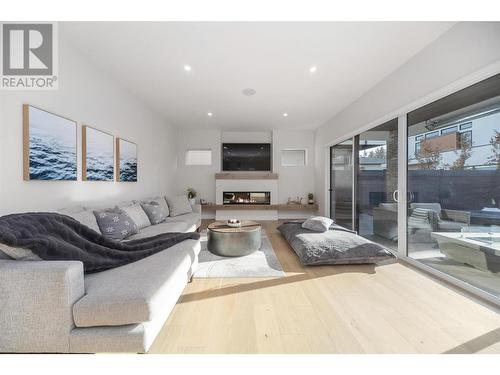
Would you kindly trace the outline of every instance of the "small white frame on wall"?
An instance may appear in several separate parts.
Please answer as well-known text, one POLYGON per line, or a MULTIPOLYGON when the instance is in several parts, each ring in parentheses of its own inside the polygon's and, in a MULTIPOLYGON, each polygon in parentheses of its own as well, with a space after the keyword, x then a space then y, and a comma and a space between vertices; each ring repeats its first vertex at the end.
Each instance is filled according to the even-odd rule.
POLYGON ((281 149, 281 166, 286 167, 301 167, 307 165, 307 149, 281 149))

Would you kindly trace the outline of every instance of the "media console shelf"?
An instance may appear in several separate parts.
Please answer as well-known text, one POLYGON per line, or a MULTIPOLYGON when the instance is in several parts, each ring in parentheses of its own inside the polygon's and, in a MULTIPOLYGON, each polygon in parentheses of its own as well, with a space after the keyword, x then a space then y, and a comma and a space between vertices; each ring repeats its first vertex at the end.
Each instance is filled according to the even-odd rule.
POLYGON ((215 174, 215 179, 218 180, 278 180, 278 174, 270 172, 222 172, 215 174))
POLYGON ((317 204, 300 204, 290 204, 292 205, 284 204, 261 205, 255 204, 237 204, 225 205, 211 204, 202 205, 202 210, 212 211, 217 210, 278 210, 299 211, 308 210, 315 211, 319 208, 317 204))

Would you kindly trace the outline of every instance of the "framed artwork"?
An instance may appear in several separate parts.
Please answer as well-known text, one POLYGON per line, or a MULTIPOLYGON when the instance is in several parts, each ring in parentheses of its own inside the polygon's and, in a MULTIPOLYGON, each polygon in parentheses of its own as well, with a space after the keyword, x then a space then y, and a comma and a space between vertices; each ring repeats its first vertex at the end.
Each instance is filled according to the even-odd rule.
POLYGON ((137 182, 137 145, 121 138, 116 138, 116 167, 117 181, 122 182, 137 182))
POLYGON ((114 136, 105 132, 84 125, 82 128, 82 179, 85 181, 114 181, 114 136))
POLYGON ((27 104, 23 106, 23 174, 24 180, 42 180, 77 181, 77 122, 27 104))

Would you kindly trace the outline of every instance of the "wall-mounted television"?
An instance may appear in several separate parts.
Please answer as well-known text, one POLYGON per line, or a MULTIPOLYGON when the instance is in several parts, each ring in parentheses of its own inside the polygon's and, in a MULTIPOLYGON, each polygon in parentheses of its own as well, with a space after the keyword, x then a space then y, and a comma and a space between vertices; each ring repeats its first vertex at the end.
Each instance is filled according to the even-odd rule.
POLYGON ((222 171, 271 171, 271 143, 224 143, 222 146, 222 171))

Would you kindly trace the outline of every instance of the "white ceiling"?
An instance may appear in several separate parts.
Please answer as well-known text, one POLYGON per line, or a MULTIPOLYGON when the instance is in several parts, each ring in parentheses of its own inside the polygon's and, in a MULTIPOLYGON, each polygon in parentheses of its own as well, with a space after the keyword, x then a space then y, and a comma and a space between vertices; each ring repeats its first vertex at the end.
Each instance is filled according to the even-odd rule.
POLYGON ((135 95, 140 98, 173 125, 186 128, 255 129, 311 129, 321 125, 359 97, 451 27, 453 22, 344 22, 318 23, 180 23, 155 22, 62 22, 60 26, 60 34, 104 69, 135 95), (240 92, 246 88, 254 88, 258 94, 248 97, 240 92), (312 75, 308 69, 315 64, 317 72, 312 75), (187 73, 182 67, 187 64, 193 68, 187 73), (213 117, 207 117, 207 112, 213 112, 213 117))

